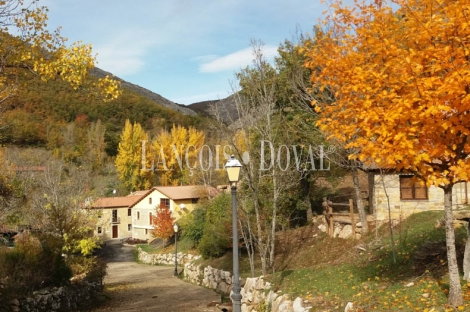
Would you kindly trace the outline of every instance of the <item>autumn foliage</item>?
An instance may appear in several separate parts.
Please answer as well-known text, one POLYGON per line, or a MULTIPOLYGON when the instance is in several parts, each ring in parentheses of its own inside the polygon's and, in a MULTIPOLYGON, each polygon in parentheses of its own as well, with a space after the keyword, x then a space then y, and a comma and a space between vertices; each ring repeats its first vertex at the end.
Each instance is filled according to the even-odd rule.
POLYGON ((189 173, 195 165, 200 150, 204 143, 205 137, 204 133, 192 127, 186 128, 180 125, 173 125, 170 131, 162 131, 152 142, 152 158, 154 162, 155 168, 161 172, 161 185, 177 185, 188 182, 187 180, 189 173))
POLYGON ((152 216, 153 229, 150 233, 155 237, 166 239, 170 238, 174 233, 173 229, 174 219, 171 212, 168 207, 158 206, 156 209, 156 216, 152 216))
MULTIPOLYGON (((306 66, 312 70, 311 83, 321 91, 327 90, 334 96, 320 99, 313 103, 320 114, 318 124, 329 136, 345 143, 347 148, 357 151, 351 157, 381 168, 391 168, 416 173, 428 186, 435 185, 444 189, 446 200, 446 222, 448 254, 455 255, 451 200, 452 185, 461 180, 468 180, 470 171, 470 146, 467 141, 470 134, 470 50, 469 46, 470 30, 469 23, 470 1, 442 0, 397 0, 387 1, 378 0, 374 1, 357 1, 353 7, 345 7, 338 1, 333 1, 330 15, 324 19, 324 28, 304 49, 308 59, 306 66)), ((462 304, 456 260, 449 258, 449 269, 451 277, 449 302, 454 305, 462 304)))
POLYGON ((94 82, 86 81, 87 72, 94 67, 96 57, 92 54, 92 45, 76 42, 66 47, 67 39, 60 34, 60 29, 51 32, 47 29, 48 11, 47 7, 37 6, 36 1, 5 0, 0 3, 0 100, 3 100, 18 92, 17 77, 28 72, 34 73, 44 81, 59 79, 65 81, 74 89, 86 87, 89 94, 97 95, 104 100, 111 100, 120 96, 119 83, 107 76, 94 82))
POLYGON ((466 157, 470 152, 470 147, 466 144, 470 129, 470 87, 470 69, 468 40, 470 33, 468 16, 470 8, 470 1, 399 0, 391 2, 401 6, 395 11, 385 5, 385 1, 376 1, 372 4, 362 4, 349 9, 333 4, 335 15, 327 17, 325 21, 330 27, 329 31, 320 33, 306 50, 309 58, 307 66, 315 71, 311 81, 321 88, 330 88, 335 96, 332 105, 319 101, 314 104, 321 115, 318 125, 332 136, 348 143, 348 147, 355 148, 361 151, 355 157, 381 166, 412 170, 421 173, 429 185, 449 184, 463 179, 467 180, 470 164, 466 157))

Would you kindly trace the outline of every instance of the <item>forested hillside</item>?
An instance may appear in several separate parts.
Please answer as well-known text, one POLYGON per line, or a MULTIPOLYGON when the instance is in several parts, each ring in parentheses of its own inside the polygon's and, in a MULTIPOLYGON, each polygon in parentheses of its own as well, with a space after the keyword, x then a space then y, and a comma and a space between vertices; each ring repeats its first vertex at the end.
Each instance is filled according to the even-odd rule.
MULTIPOLYGON (((66 124, 83 122, 86 124, 100 120, 105 129, 106 152, 110 156, 115 156, 120 135, 126 119, 140 124, 147 130, 157 131, 170 128, 174 123, 186 127, 191 126, 203 129, 207 124, 205 118, 197 115, 188 109, 182 110, 189 115, 167 107, 166 103, 161 104, 146 97, 144 92, 136 92, 128 88, 130 84, 121 81, 122 95, 117 99, 108 102, 104 102, 82 90, 74 90, 63 81, 55 80, 46 83, 27 75, 22 77, 21 86, 22 92, 8 99, 4 106, 5 111, 1 123, 5 127, 0 138, 0 142, 5 145, 34 146, 43 146, 51 149, 59 147, 64 142, 60 138, 66 124)), ((92 76, 87 79, 97 79, 92 76)), ((153 93, 154 98, 159 95, 153 93)))

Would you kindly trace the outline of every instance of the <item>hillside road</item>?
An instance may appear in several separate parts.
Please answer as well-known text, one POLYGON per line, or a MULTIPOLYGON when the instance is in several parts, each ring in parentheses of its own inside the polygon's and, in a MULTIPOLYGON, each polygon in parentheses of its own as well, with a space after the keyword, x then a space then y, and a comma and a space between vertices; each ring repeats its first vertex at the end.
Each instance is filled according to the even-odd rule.
POLYGON ((135 247, 122 245, 120 241, 109 241, 103 248, 102 252, 108 264, 107 273, 104 282, 106 286, 106 294, 110 298, 99 308, 92 311, 98 312, 111 311, 123 312, 138 311, 184 312, 205 311, 209 312, 220 311, 217 307, 213 306, 215 302, 220 302, 220 295, 211 290, 185 282, 174 276, 174 267, 166 266, 158 266, 136 263, 133 258, 132 251, 135 247))

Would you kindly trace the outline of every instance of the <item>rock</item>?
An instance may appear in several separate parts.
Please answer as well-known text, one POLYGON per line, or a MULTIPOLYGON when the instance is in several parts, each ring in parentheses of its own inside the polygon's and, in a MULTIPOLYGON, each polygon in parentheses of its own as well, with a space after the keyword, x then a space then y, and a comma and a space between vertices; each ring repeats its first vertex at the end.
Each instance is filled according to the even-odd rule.
POLYGON ((341 227, 335 227, 334 229, 333 238, 335 238, 339 236, 342 230, 341 227))
POLYGON ((339 234, 339 238, 346 238, 352 235, 353 234, 352 227, 351 225, 345 225, 339 234))
POLYGON ((352 302, 348 302, 348 303, 345 308, 344 312, 347 312, 353 310, 353 304, 352 302))
POLYGON ((299 297, 297 297, 294 301, 292 306, 294 311, 295 312, 307 312, 309 311, 311 307, 308 307, 304 308, 303 306, 303 302, 301 298, 299 297))

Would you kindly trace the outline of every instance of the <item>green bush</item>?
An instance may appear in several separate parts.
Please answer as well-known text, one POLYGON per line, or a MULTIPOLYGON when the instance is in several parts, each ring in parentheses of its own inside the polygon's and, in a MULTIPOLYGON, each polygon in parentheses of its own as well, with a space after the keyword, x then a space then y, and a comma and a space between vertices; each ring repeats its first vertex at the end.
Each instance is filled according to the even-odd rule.
POLYGON ((0 306, 5 302, 14 298, 22 297, 30 294, 34 291, 48 287, 60 286, 69 284, 72 276, 82 274, 85 280, 96 281, 102 281, 106 273, 106 264, 102 261, 95 257, 84 257, 80 255, 66 257, 62 255, 60 239, 52 236, 43 236, 39 238, 27 233, 23 233, 15 242, 15 248, 0 247, 0 306))
POLYGON ((182 229, 182 234, 183 238, 191 240, 195 246, 199 246, 198 245, 201 240, 203 236, 205 220, 206 216, 206 209, 205 205, 201 205, 195 209, 189 214, 184 215, 178 222, 182 229))
POLYGON ((206 204, 205 211, 206 211, 202 237, 197 248, 205 260, 210 257, 219 257, 223 255, 230 246, 231 242, 231 234, 232 230, 231 225, 231 197, 226 194, 221 194, 206 204))

